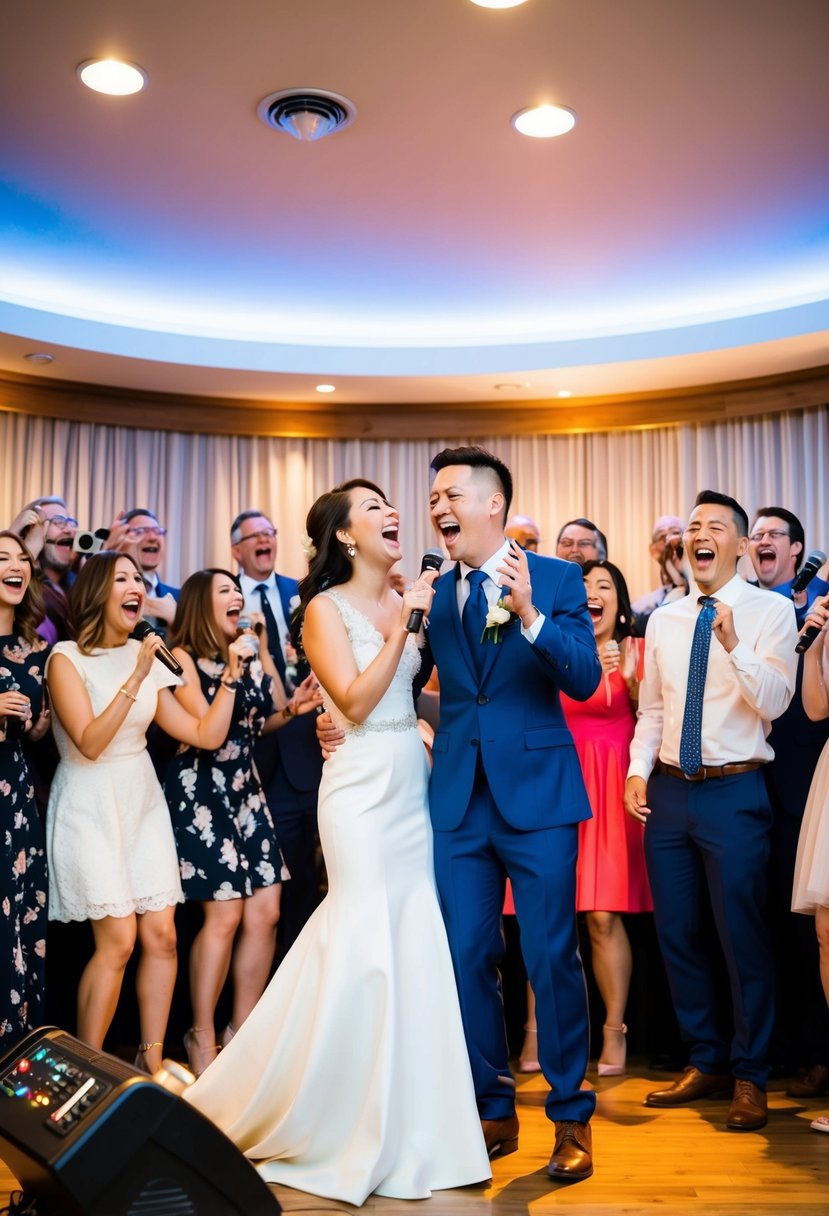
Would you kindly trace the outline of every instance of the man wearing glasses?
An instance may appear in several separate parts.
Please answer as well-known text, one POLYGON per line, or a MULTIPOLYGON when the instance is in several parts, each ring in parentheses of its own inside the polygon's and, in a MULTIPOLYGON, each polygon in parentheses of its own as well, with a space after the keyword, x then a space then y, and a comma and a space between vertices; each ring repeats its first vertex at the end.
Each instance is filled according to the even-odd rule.
MULTIPOLYGON (((284 885, 281 898, 279 934, 280 957, 288 950, 320 900, 316 862, 317 826, 316 812, 318 791, 322 767, 322 755, 316 740, 315 714, 295 718, 282 729, 262 737, 256 748, 257 766, 291 879, 284 885)), ((269 649, 289 697, 294 686, 289 660, 288 637, 292 601, 298 594, 298 581, 275 572, 278 532, 269 518, 256 508, 238 514, 231 526, 231 552, 240 568, 240 582, 247 612, 263 615, 267 628, 269 649)))
POLYGON ((111 530, 107 547, 128 553, 137 562, 147 589, 145 601, 145 615, 151 624, 162 632, 171 626, 174 618, 180 588, 165 584, 159 579, 158 570, 164 558, 167 529, 161 525, 155 513, 146 508, 134 508, 120 516, 111 530))
MULTIPOLYGON (((789 1073, 800 1065, 806 1071, 790 1085, 787 1094, 795 1099, 816 1098, 829 1093, 829 1015, 819 978, 819 953, 812 919, 791 912, 791 898, 798 838, 812 776, 829 732, 829 720, 813 722, 806 716, 801 700, 802 656, 798 662, 796 692, 786 712, 774 721, 769 739, 775 758, 766 768, 766 781, 773 812, 770 882, 772 940, 777 978, 777 1016, 771 1050, 774 1067, 789 1073)), ((792 583, 805 557, 805 529, 796 515, 782 506, 761 507, 750 530, 749 550, 759 586, 791 599, 792 583)), ((829 584, 816 576, 794 602, 799 631, 809 607, 815 598, 829 591, 829 584)))
POLYGON ((605 536, 592 522, 585 518, 579 518, 566 522, 560 530, 557 538, 555 556, 564 560, 575 561, 582 565, 588 560, 607 560, 607 542, 605 536))
POLYGON ((74 580, 74 558, 73 544, 79 521, 71 515, 64 499, 58 496, 43 496, 27 504, 9 527, 25 540, 34 557, 39 559, 43 593, 45 618, 37 630, 50 644, 68 638, 68 592, 74 580))

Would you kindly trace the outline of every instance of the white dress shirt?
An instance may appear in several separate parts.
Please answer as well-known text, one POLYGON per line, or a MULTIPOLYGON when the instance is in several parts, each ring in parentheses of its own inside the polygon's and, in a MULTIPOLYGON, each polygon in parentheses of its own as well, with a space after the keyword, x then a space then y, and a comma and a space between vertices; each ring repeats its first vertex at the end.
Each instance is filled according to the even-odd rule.
MULTIPOLYGON (((466 576, 474 569, 479 569, 489 577, 482 584, 489 608, 493 607, 506 592, 499 582, 498 566, 502 565, 507 554, 511 549, 510 542, 506 539, 500 549, 478 568, 469 566, 461 560, 458 564, 460 571, 460 577, 457 582, 457 599, 459 614, 463 617, 463 610, 470 593, 470 587, 466 576)), ((521 625, 522 636, 532 643, 536 640, 545 618, 538 609, 538 615, 530 627, 526 629, 521 625)))
MULTIPOLYGON (((773 720, 786 710, 795 689, 797 658, 794 648, 798 637, 792 602, 746 583, 738 574, 713 597, 731 607, 738 643, 729 654, 714 635, 711 639, 704 693, 702 721, 702 765, 773 760, 773 751, 766 741, 773 720)), ((679 748, 685 705, 691 647, 702 592, 693 582, 688 597, 661 607, 651 615, 645 639, 644 676, 640 687, 639 716, 631 747, 628 776, 649 777, 657 760, 679 767, 679 748)))
POLYGON ((240 571, 239 577, 242 593, 244 597, 244 606, 246 613, 262 613, 262 607, 260 595, 256 588, 264 583, 267 588, 267 597, 279 629, 280 642, 283 656, 285 656, 288 637, 288 624, 285 619, 281 598, 276 582, 276 575, 273 571, 268 578, 254 579, 240 571))

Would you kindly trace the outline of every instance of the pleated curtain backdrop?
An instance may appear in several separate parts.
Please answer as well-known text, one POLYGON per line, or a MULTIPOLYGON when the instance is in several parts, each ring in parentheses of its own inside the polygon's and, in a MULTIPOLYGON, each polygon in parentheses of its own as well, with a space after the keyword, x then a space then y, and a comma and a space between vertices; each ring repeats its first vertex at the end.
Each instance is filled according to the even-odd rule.
POLYGON ((271 516, 279 531, 279 569, 300 578, 306 569, 300 541, 307 509, 316 496, 341 480, 361 474, 381 485, 401 512, 405 573, 416 574, 422 552, 436 543, 428 518, 429 462, 440 448, 473 441, 491 449, 511 466, 515 482, 514 511, 532 516, 541 526, 543 552, 552 552, 559 525, 567 519, 586 514, 607 533, 610 556, 626 574, 633 597, 656 585, 659 576, 647 552, 653 520, 666 511, 685 517, 699 488, 714 488, 733 495, 751 512, 772 502, 792 509, 804 523, 809 547, 829 547, 829 406, 816 409, 697 426, 685 425, 627 432, 499 438, 485 436, 393 442, 212 436, 149 431, 0 413, 0 449, 4 474, 0 488, 0 519, 7 524, 25 502, 43 494, 62 494, 85 528, 107 526, 120 509, 143 505, 154 510, 169 530, 163 579, 177 584, 198 567, 230 564, 229 524, 238 511, 255 505, 271 516))

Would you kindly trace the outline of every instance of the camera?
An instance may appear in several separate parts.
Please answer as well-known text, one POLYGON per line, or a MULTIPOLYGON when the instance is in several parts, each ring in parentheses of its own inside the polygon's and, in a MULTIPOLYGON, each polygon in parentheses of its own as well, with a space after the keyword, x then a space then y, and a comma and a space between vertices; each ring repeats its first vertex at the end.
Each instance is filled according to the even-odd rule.
POLYGON ((89 556, 99 553, 104 548, 110 533, 108 528, 99 528, 93 532, 87 531, 78 531, 75 535, 73 542, 73 550, 84 555, 89 556))

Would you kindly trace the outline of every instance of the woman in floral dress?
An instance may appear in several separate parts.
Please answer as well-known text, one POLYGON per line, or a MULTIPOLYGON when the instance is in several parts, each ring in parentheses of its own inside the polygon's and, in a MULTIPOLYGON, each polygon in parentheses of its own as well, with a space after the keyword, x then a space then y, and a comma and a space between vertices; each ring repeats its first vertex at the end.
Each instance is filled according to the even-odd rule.
POLYGON ((44 836, 34 799, 34 792, 21 742, 23 735, 32 742, 48 730, 49 714, 43 699, 42 687, 47 645, 35 632, 43 613, 39 583, 32 580, 33 558, 16 533, 3 530, 0 534, 0 812, 2 816, 2 879, 0 883, 0 1052, 5 1052, 16 1041, 43 1021, 47 879, 44 836))
MULTIPOLYGON (((168 768, 165 787, 176 839, 184 898, 201 902, 205 921, 192 946, 189 965, 193 1026, 184 1037, 191 1069, 199 1076, 216 1055, 215 1010, 221 990, 232 965, 234 995, 231 1021, 222 1036, 226 1043, 260 998, 269 977, 274 951, 282 879, 287 877, 272 820, 253 761, 253 747, 260 734, 279 728, 297 714, 311 711, 322 701, 313 676, 305 680, 287 701, 262 633, 261 647, 252 628, 240 632, 250 639, 250 660, 236 686, 232 725, 224 744, 214 753, 183 748, 168 768)), ((223 569, 207 569, 190 576, 182 587, 170 642, 184 670, 184 683, 175 695, 191 713, 202 714, 215 696, 226 668, 228 647, 238 635, 243 599, 237 578, 223 569)), ((257 630, 265 624, 257 617, 257 630)))

